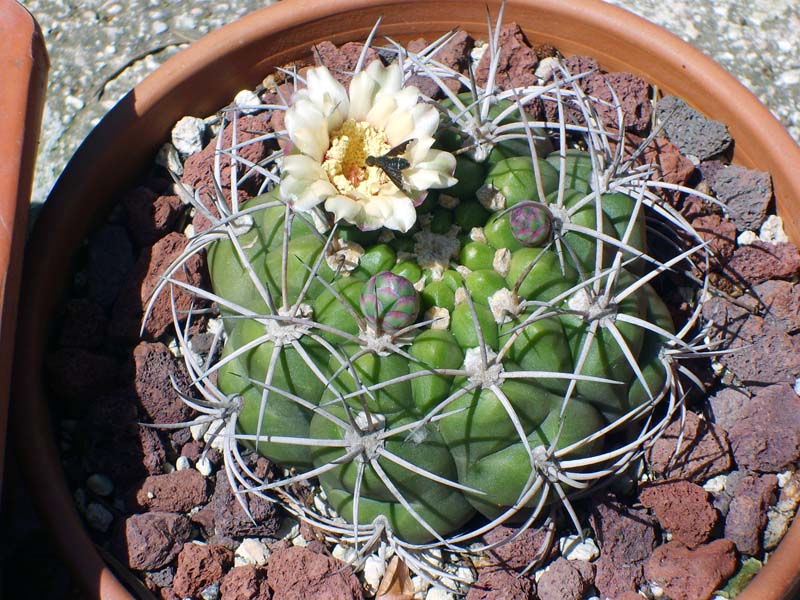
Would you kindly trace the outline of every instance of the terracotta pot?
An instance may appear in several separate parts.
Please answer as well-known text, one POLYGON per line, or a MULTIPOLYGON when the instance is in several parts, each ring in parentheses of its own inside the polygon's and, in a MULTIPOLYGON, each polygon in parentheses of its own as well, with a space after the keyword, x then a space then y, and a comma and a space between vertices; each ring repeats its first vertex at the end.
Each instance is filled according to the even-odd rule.
POLYGON ((14 0, 0 0, 0 80, 4 88, 0 95, 0 146, 3 150, 3 160, 0 164, 0 279, 0 493, 2 489, 10 381, 24 243, 27 231, 28 215, 36 153, 39 137, 49 64, 41 30, 33 17, 14 0))
MULTIPOLYGON (((47 346, 48 323, 66 286, 70 258, 88 231, 106 214, 118 193, 130 187, 180 116, 209 114, 227 103, 239 89, 252 87, 275 67, 309 54, 310 45, 327 39, 339 43, 364 39, 378 18, 382 17, 381 33, 403 40, 421 37, 432 39, 458 24, 477 37, 486 37, 486 3, 496 15, 500 1, 448 0, 285 0, 211 34, 165 64, 132 91, 106 116, 76 153, 54 189, 36 226, 26 266, 15 368, 14 399, 17 432, 25 432, 19 452, 31 477, 31 490, 65 555, 89 595, 108 599, 130 597, 97 554, 81 524, 64 481, 50 425, 40 366, 47 346)), ((665 93, 675 93, 715 120, 725 122, 736 140, 735 163, 772 172, 780 214, 792 239, 800 243, 800 149, 764 106, 719 66, 671 34, 627 12, 595 0, 507 0, 505 20, 520 23, 531 39, 552 44, 566 54, 591 54, 608 70, 633 72, 656 84, 665 93)), ((800 526, 795 525, 741 600, 790 598, 799 580, 800 526)))

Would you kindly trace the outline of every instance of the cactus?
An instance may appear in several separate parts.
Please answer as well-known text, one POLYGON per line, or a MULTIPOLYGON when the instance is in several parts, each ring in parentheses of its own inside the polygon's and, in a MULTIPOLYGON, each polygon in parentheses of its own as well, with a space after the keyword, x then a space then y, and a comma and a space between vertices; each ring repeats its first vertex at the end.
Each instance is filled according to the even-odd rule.
MULTIPOLYGON (((436 52, 449 40, 447 35, 416 54, 391 42, 399 74, 382 67, 371 70, 374 81, 420 73, 439 83, 448 99, 435 104, 439 121, 426 148, 422 134, 399 147, 362 127, 365 149, 353 168, 352 131, 343 143, 341 164, 329 164, 334 148, 320 155, 313 172, 323 179, 316 199, 306 194, 318 184, 301 177, 299 163, 315 152, 296 153, 306 143, 291 104, 263 109, 287 111, 287 131, 275 132, 274 139, 297 135, 294 154, 278 152, 260 169, 266 176, 264 193, 241 205, 218 194, 213 228, 195 237, 182 257, 166 272, 157 294, 176 286, 215 304, 224 324, 206 360, 192 353, 187 333, 195 315, 175 313, 176 333, 201 400, 188 400, 208 419, 221 419, 226 468, 236 493, 256 493, 277 501, 335 538, 363 547, 386 541, 414 567, 440 577, 418 553, 441 545, 456 551, 499 522, 526 526, 563 508, 579 526, 571 500, 631 466, 679 408, 685 392, 680 359, 704 348, 691 334, 700 309, 677 328, 653 284, 664 270, 690 270, 689 257, 705 251, 701 238, 656 192, 668 185, 618 150, 615 130, 604 128, 574 77, 564 71, 548 86, 502 91, 491 78, 484 87, 456 96, 441 81, 447 76, 475 83, 435 62, 436 52), (584 122, 530 122, 524 107, 535 100, 567 104, 584 115, 584 122), (371 204, 341 198, 344 189, 373 181, 403 205, 380 226, 373 212, 396 206, 379 197, 371 204), (213 290, 191 289, 176 276, 184 260, 206 250, 213 290), (245 464, 242 453, 255 450, 284 469, 284 479, 261 481, 245 464), (428 188, 411 179, 416 151, 440 165, 428 188), (293 484, 312 481, 327 510, 310 507, 293 495, 293 484), (674 253, 667 257, 649 251, 648 234, 674 253), (673 242, 675 229, 696 243, 686 251, 673 242)), ((339 128, 349 127, 343 102, 357 103, 352 86, 349 98, 339 99, 329 116, 339 128)), ((232 146, 233 182, 247 169, 232 146)), ((182 191, 198 205, 199 189, 182 191)), ((495 30, 489 44, 496 65, 495 30)), ((312 76, 320 81, 330 76, 319 69, 312 76)))

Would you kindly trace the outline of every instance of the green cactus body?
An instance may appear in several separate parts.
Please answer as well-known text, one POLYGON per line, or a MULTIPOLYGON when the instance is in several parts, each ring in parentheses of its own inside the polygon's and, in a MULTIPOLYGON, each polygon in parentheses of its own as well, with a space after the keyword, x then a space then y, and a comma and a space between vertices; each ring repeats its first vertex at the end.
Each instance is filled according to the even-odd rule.
MULTIPOLYGON (((342 518, 364 525, 383 520, 397 537, 414 545, 453 535, 477 512, 492 519, 521 503, 527 511, 557 497, 545 471, 562 461, 589 459, 605 451, 605 438, 584 439, 662 393, 668 379, 662 348, 674 329, 668 311, 649 284, 637 285, 648 264, 637 256, 647 253, 644 212, 631 195, 593 192, 592 162, 584 152, 568 150, 564 162, 555 154, 536 160, 537 176, 527 143, 501 144, 484 164, 462 155, 457 162, 458 185, 429 196, 419 211, 426 214, 406 233, 387 238, 344 225, 328 233, 318 233, 310 219, 298 214, 285 228, 286 211, 276 189, 245 204, 253 224, 232 240, 215 241, 208 253, 214 292, 226 302, 221 304, 227 338, 218 373, 218 388, 228 397, 242 398, 237 429, 260 454, 297 473, 314 470, 330 504, 342 518)), ((467 139, 443 129, 437 147, 456 148, 467 139)))

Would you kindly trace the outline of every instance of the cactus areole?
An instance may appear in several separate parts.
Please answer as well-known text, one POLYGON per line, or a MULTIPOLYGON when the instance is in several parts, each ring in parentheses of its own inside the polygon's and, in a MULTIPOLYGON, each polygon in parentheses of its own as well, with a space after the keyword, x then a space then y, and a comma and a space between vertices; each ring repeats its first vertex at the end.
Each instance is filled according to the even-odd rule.
MULTIPOLYGON (((661 184, 650 169, 616 150, 617 129, 601 124, 595 106, 566 72, 547 85, 510 90, 490 81, 472 89, 471 79, 433 62, 446 37, 415 54, 391 43, 383 54, 396 56, 389 64, 360 62, 347 89, 324 66, 308 70, 285 105, 263 107, 262 111, 284 111, 285 128, 273 135, 282 142, 265 166, 264 193, 242 204, 219 192, 211 229, 197 236, 183 258, 207 250, 213 290, 191 290, 219 311, 218 349, 205 361, 184 353, 202 399, 192 405, 221 421, 227 468, 236 490, 273 498, 332 537, 359 546, 382 540, 408 555, 439 546, 457 550, 499 522, 524 526, 563 510, 575 519, 571 499, 630 467, 677 409, 683 396, 679 359, 696 348, 686 338, 697 312, 678 331, 654 285, 660 272, 685 270, 690 255, 703 249, 702 241, 658 193, 661 184), (584 118, 565 122, 533 121, 526 107, 535 102, 561 103, 584 118), (283 478, 263 481, 245 466, 241 453, 255 450, 283 469, 283 478), (440 84, 445 100, 434 101, 406 82, 412 73, 440 84), (318 495, 316 503, 301 502, 294 490, 305 481, 318 495), (697 244, 688 250, 670 245, 675 229, 697 244), (661 227, 659 253, 650 254, 648 228, 661 227), (454 95, 443 78, 458 78, 469 91, 454 95)), ((184 346, 192 315, 175 314, 179 340, 184 346)), ((232 180, 249 169, 233 147, 225 151, 234 164, 232 180)), ((164 289, 178 285, 179 260, 165 276, 164 289)))

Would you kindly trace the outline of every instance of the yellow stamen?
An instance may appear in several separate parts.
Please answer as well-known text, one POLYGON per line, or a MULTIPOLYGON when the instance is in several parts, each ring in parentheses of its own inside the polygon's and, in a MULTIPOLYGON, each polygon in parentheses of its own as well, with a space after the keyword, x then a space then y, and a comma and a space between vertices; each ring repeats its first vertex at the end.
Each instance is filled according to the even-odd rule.
POLYGON ((340 193, 345 194, 358 193, 368 195, 376 195, 388 179, 378 166, 367 166, 365 163, 367 156, 381 156, 391 149, 384 131, 377 129, 367 122, 347 119, 340 128, 331 134, 331 144, 325 155, 322 166, 328 176, 329 180, 340 193))

